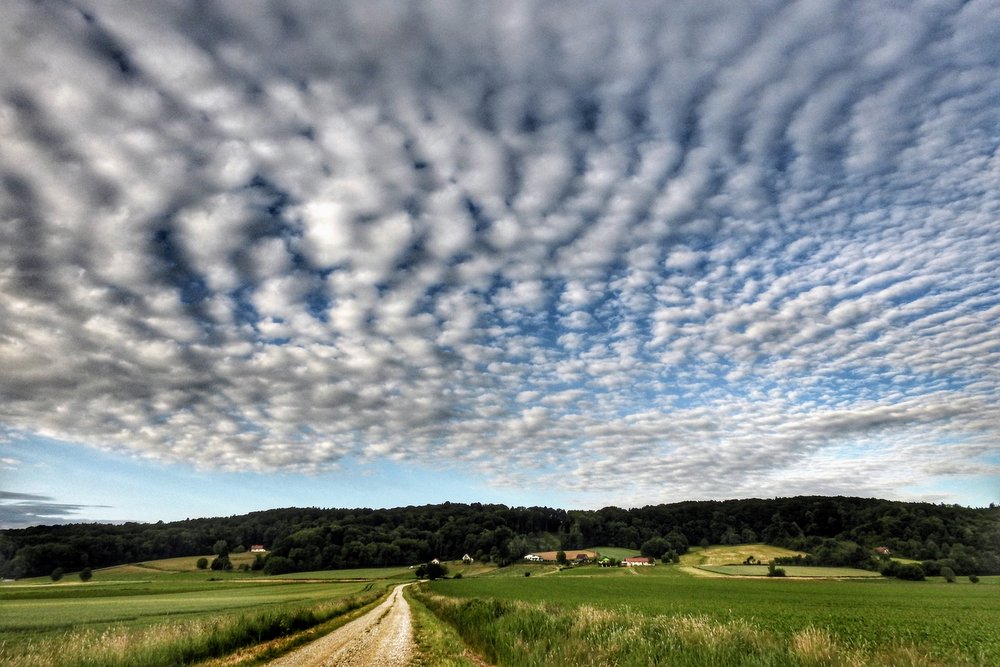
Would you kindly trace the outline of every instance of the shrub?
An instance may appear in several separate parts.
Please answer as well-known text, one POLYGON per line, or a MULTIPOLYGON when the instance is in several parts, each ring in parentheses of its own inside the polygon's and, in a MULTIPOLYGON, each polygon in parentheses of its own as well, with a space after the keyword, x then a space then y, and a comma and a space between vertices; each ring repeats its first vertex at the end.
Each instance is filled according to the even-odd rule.
POLYGON ((896 571, 896 577, 905 580, 919 581, 924 580, 925 576, 923 568, 918 563, 907 563, 899 566, 896 571))
POLYGON ((79 572, 79 577, 81 581, 85 582, 90 581, 93 575, 91 568, 87 567, 79 572))
POLYGON ((216 558, 212 561, 210 566, 212 570, 231 570, 233 566, 227 554, 216 558))
POLYGON ((955 583, 956 579, 955 572, 949 567, 942 567, 940 573, 943 578, 949 583, 955 583))
POLYGON ((463 577, 462 573, 460 571, 453 576, 453 579, 462 579, 463 577))
POLYGON ((271 556, 266 559, 265 564, 263 568, 263 572, 268 575, 277 575, 295 571, 294 563, 286 557, 278 556, 271 556))
POLYGON ((448 572, 447 567, 440 563, 430 562, 419 565, 414 572, 418 578, 434 580, 445 577, 448 572))
POLYGON ((201 570, 207 569, 209 563, 207 557, 202 557, 197 559, 196 563, 196 567, 201 570))
POLYGON ((778 568, 773 563, 768 565, 768 577, 786 577, 786 571, 782 568, 778 568))
POLYGON ((978 583, 980 578, 976 575, 970 575, 968 578, 971 583, 978 583))
POLYGON ((56 582, 60 581, 63 577, 65 573, 64 569, 61 567, 56 567, 52 572, 50 576, 52 581, 56 582))
POLYGON ((525 571, 524 574, 525 577, 529 577, 531 576, 531 572, 529 571, 525 571))

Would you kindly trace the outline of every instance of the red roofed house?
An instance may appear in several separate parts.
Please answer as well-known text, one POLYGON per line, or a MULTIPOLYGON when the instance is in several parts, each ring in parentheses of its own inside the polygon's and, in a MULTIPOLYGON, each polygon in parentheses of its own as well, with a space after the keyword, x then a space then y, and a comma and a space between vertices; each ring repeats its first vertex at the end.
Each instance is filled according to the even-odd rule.
POLYGON ((260 544, 255 544, 251 546, 250 551, 252 553, 262 553, 266 551, 265 547, 260 544))
POLYGON ((623 565, 627 567, 640 566, 649 566, 653 565, 652 559, 645 557, 626 557, 621 561, 623 565))

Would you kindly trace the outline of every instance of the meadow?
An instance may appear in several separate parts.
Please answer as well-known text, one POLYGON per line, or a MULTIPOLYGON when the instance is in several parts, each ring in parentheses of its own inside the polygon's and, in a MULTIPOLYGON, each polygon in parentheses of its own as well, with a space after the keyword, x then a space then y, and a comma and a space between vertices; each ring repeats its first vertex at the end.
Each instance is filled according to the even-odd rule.
POLYGON ((544 576, 485 577, 431 582, 418 593, 426 605, 456 628, 466 642, 498 665, 527 665, 585 660, 592 664, 963 664, 1000 665, 1000 580, 985 577, 981 583, 907 582, 892 580, 809 580, 690 576, 676 566, 659 565, 652 568, 608 569, 586 566, 544 576))
POLYGON ((391 586, 414 576, 408 568, 394 568, 302 573, 288 577, 263 577, 251 572, 215 572, 195 569, 196 557, 130 565, 95 571, 93 580, 84 584, 71 575, 56 584, 47 578, 0 585, 0 664, 24 667, 59 665, 150 665, 184 664, 221 655, 321 625, 325 626, 371 605, 391 586))

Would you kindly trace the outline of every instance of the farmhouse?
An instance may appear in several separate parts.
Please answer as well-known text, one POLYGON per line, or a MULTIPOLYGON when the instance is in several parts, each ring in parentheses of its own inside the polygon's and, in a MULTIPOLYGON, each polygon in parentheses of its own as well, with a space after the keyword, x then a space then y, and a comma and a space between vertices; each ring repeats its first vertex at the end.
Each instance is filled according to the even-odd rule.
POLYGON ((880 546, 873 549, 876 553, 882 556, 889 556, 891 553, 889 548, 884 546, 880 546))
POLYGON ((535 554, 529 554, 524 557, 524 560, 531 562, 541 562, 544 560, 542 557, 535 554))
POLYGON ((647 557, 626 557, 621 561, 623 565, 627 567, 642 566, 649 566, 653 565, 652 560, 647 557))
POLYGON ((575 559, 576 563, 580 564, 589 562, 589 555, 582 553, 576 555, 575 559))
POLYGON ((463 563, 467 565, 468 565, 474 562, 474 560, 469 554, 465 554, 462 558, 463 563))
POLYGON ((265 547, 260 544, 255 544, 250 547, 250 553, 262 553, 266 551, 265 547))

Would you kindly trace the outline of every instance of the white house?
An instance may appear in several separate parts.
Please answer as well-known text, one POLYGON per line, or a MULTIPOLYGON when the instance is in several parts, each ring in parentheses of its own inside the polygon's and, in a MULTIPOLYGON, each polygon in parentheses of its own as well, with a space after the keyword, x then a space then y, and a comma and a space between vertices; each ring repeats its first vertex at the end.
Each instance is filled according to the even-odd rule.
POLYGON ((542 557, 535 554, 529 554, 524 557, 524 560, 531 562, 541 562, 544 560, 542 557))

